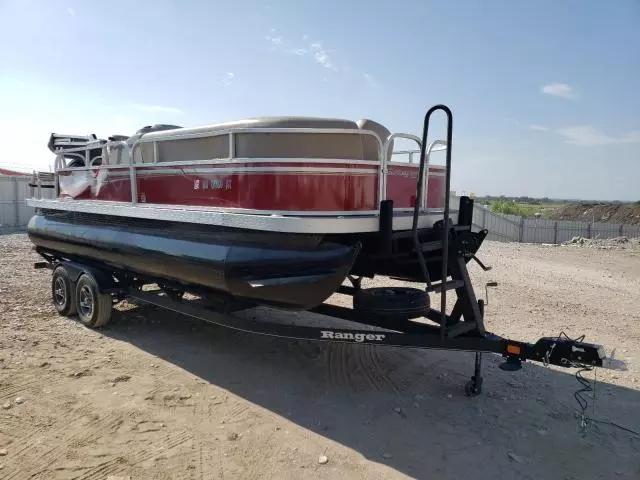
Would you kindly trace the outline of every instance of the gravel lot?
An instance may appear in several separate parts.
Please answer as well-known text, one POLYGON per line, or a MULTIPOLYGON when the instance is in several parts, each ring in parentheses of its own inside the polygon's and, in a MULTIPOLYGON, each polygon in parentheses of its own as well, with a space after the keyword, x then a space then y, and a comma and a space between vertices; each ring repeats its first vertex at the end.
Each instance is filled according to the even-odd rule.
MULTIPOLYGON (((0 235, 0 479, 146 479, 359 478, 543 479, 640 478, 640 437, 604 422, 594 424, 584 433, 580 429, 574 392, 580 387, 571 370, 527 364, 517 373, 499 371, 500 358, 487 357, 483 396, 465 398, 462 387, 474 368, 472 354, 297 342, 240 333, 194 321, 150 307, 121 308, 107 328, 94 332, 56 314, 50 303, 50 271, 31 269, 37 259, 25 235, 0 235)), ((551 247, 488 242, 479 256, 494 269, 484 273, 474 265, 470 268, 479 296, 484 296, 483 282, 497 280, 500 287, 491 290, 486 321, 489 331, 530 341, 562 331, 604 345, 627 363, 628 371, 597 370, 597 405, 589 398, 588 414, 640 432, 640 248, 618 244, 612 248, 577 246, 551 247)), ((248 314, 292 321, 318 322, 317 316, 259 311, 248 314)))

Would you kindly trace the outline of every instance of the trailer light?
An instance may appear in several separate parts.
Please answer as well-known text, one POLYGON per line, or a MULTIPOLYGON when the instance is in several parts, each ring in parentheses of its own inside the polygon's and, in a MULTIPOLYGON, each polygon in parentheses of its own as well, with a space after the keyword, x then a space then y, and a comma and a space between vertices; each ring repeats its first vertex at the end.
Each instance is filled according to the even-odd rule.
POLYGON ((518 355, 521 353, 521 347, 517 345, 509 344, 507 346, 507 353, 511 354, 518 355))

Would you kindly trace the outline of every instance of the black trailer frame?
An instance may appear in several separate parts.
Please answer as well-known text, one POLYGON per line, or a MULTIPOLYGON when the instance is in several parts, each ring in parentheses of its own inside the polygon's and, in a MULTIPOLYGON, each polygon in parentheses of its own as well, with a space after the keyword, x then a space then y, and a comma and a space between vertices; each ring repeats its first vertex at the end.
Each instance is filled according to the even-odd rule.
MULTIPOLYGON (((148 283, 138 278, 130 283, 125 282, 121 273, 100 265, 56 258, 45 252, 40 252, 47 261, 35 263, 35 267, 55 270, 63 266, 74 284, 85 274, 97 282, 99 294, 111 296, 114 303, 127 299, 137 300, 217 325, 241 331, 290 339, 390 346, 395 347, 467 351, 476 352, 474 374, 465 386, 465 391, 470 397, 479 394, 482 388, 482 354, 486 352, 500 355, 506 359, 501 368, 508 370, 518 370, 523 361, 529 360, 557 366, 570 367, 578 365, 603 366, 605 355, 601 346, 559 337, 543 337, 533 344, 505 338, 488 332, 479 334, 477 330, 442 338, 439 326, 411 321, 398 322, 375 317, 365 318, 354 309, 324 303, 310 312, 344 320, 354 324, 354 328, 316 327, 283 324, 243 318, 228 310, 245 310, 243 306, 217 308, 199 305, 195 301, 176 299, 171 288, 160 288, 145 291, 141 288, 148 283), (358 329, 358 325, 378 328, 358 329), (113 277, 120 281, 114 284, 113 277)), ((478 300, 477 304, 480 315, 484 314, 484 300, 478 300)), ((436 317, 439 312, 433 311, 428 316, 436 317)))
MULTIPOLYGON (((252 303, 220 295, 218 305, 206 306, 182 298, 184 286, 167 284, 165 279, 144 278, 126 270, 80 258, 72 258, 36 247, 36 251, 46 260, 35 264, 35 268, 49 268, 53 270, 52 287, 53 300, 59 312, 69 316, 88 304, 93 315, 100 309, 98 317, 87 324, 93 327, 102 326, 108 322, 113 304, 128 298, 155 305, 194 318, 241 331, 291 339, 475 352, 474 374, 464 387, 468 396, 478 395, 482 389, 482 356, 485 352, 501 355, 506 361, 500 366, 505 370, 518 370, 526 360, 565 367, 587 366, 604 367, 605 354, 602 346, 571 339, 565 336, 544 337, 532 343, 508 339, 486 331, 484 324, 485 301, 476 298, 467 267, 468 261, 475 260, 483 269, 488 270, 475 255, 488 232, 472 230, 473 200, 466 196, 460 199, 457 225, 451 223, 449 206, 452 138, 452 114, 448 107, 436 104, 425 115, 416 198, 422 198, 426 166, 425 155, 430 117, 435 111, 443 110, 447 117, 446 184, 444 218, 428 231, 418 229, 419 203, 415 204, 412 231, 392 232, 393 205, 391 201, 381 201, 377 251, 363 254, 364 260, 373 259, 383 266, 385 262, 405 262, 413 267, 418 264, 425 287, 423 293, 440 293, 440 310, 433 309, 428 304, 419 312, 404 316, 380 314, 370 309, 347 308, 324 303, 310 311, 315 313, 348 321, 354 324, 354 328, 312 327, 251 320, 237 316, 233 312, 253 307, 252 303), (448 290, 454 290, 457 298, 451 312, 446 314, 448 290), (396 248, 400 242, 412 242, 411 256, 407 259, 407 249, 396 248), (157 283, 161 288, 146 292, 142 286, 157 283), (416 321, 416 317, 424 317, 436 325, 416 321), (358 325, 379 328, 359 329, 358 325), (66 299, 66 304, 60 304, 60 298, 66 299)), ((337 292, 355 297, 362 293, 361 278, 349 276, 353 286, 342 285, 337 292)), ((204 296, 210 297, 213 292, 204 292, 204 296)), ((189 292, 198 295, 197 291, 186 288, 189 292)), ((495 281, 486 286, 496 286, 495 281)))

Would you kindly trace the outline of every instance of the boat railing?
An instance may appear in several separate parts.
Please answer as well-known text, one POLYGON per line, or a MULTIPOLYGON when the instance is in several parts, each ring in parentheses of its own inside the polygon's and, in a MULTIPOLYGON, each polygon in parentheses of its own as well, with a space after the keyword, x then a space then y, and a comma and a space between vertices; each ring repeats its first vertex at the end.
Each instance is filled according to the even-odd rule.
MULTIPOLYGON (((68 148, 63 147, 56 150, 55 175, 62 170, 89 170, 97 167, 109 169, 114 168, 128 168, 131 185, 131 204, 137 204, 137 189, 136 172, 138 168, 160 163, 173 166, 186 166, 206 163, 209 159, 161 162, 158 153, 158 142, 224 136, 228 137, 228 156, 218 159, 230 161, 247 159, 236 156, 236 136, 243 134, 329 134, 356 135, 373 137, 378 149, 377 159, 379 179, 378 186, 378 204, 385 200, 387 195, 387 181, 388 165, 393 154, 404 153, 409 155, 409 164, 414 164, 413 159, 414 154, 419 153, 421 148, 421 137, 406 133, 394 133, 382 140, 378 134, 370 130, 357 129, 297 128, 244 128, 231 128, 217 131, 185 132, 181 129, 148 133, 130 143, 124 140, 113 140, 109 141, 98 139, 80 146, 68 148), (396 139, 400 138, 414 141, 419 149, 402 151, 390 151, 390 147, 396 139), (141 146, 148 143, 152 143, 152 159, 143 162, 141 146), (66 160, 70 157, 76 157, 85 164, 80 167, 69 167, 66 160), (121 149, 119 160, 112 164, 114 158, 112 154, 117 149, 121 149), (102 149, 102 154, 92 157, 90 153, 98 148, 102 149), (139 153, 138 162, 136 157, 139 153)), ((436 139, 426 149, 426 165, 428 170, 430 153, 446 149, 446 142, 436 139)), ((422 196, 418 201, 421 209, 425 208, 426 188, 422 196)), ((295 160, 306 161, 326 161, 329 159, 317 159, 301 158, 295 160)), ((345 163, 353 162, 353 159, 343 159, 345 163)))
MULTIPOLYGON (((213 132, 209 131, 185 133, 179 130, 155 132, 137 139, 131 147, 131 159, 135 159, 136 148, 140 148, 142 143, 153 143, 153 163, 158 163, 157 143, 161 141, 182 140, 220 136, 228 136, 228 161, 237 160, 235 148, 236 135, 243 134, 331 134, 372 136, 376 142, 378 149, 379 178, 383 178, 385 174, 386 157, 382 140, 374 131, 359 129, 315 128, 244 128, 231 128, 213 132)), ((379 184, 378 198, 381 202, 386 195, 382 180, 379 184)), ((171 162, 172 165, 190 165, 195 161, 186 161, 184 162, 171 162)), ((344 159, 345 162, 352 162, 352 159, 344 159)), ((134 181, 132 176, 132 186, 134 181)), ((309 159, 300 159, 304 161, 309 159)))
MULTIPOLYGON (((387 174, 388 173, 387 166, 394 154, 408 154, 409 158, 409 163, 413 165, 413 154, 420 154, 422 146, 422 139, 415 135, 404 133, 392 133, 385 141, 383 147, 383 153, 385 157, 383 164, 383 174, 381 177, 383 185, 383 189, 386 194, 387 174), (418 147, 416 150, 409 150, 389 151, 389 147, 398 138, 410 140, 416 143, 418 147)), ((442 151, 447 149, 447 145, 446 141, 440 140, 435 140, 428 145, 425 155, 425 171, 428 176, 430 164, 430 158, 431 154, 438 151, 442 151)), ((416 200, 421 209, 426 209, 425 201, 428 191, 428 182, 425 182, 424 187, 420 192, 421 196, 416 200)), ((384 195, 381 200, 386 200, 386 195, 384 195)))
MULTIPOLYGON (((31 192, 31 197, 36 198, 43 198, 43 189, 56 189, 55 173, 46 171, 37 171, 33 170, 32 177, 28 185, 31 192), (37 197, 35 196, 37 191, 37 197)), ((55 193, 57 197, 57 190, 55 193)))

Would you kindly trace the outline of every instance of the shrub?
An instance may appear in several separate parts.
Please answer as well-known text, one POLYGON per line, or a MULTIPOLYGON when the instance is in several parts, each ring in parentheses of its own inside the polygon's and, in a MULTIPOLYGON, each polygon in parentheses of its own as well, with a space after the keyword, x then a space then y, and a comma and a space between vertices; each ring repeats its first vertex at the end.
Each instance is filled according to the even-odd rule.
POLYGON ((510 215, 514 215, 518 216, 529 217, 533 216, 539 209, 539 207, 532 205, 523 205, 513 202, 515 201, 501 200, 495 200, 490 203, 490 209, 492 212, 510 215))

